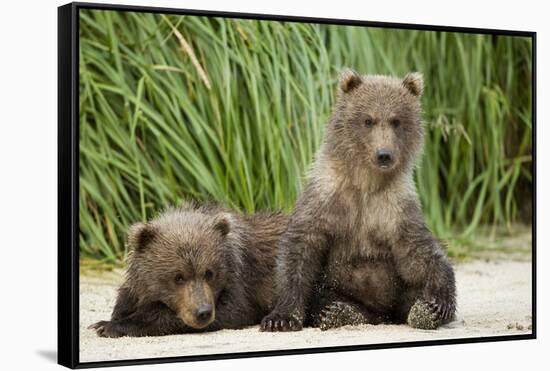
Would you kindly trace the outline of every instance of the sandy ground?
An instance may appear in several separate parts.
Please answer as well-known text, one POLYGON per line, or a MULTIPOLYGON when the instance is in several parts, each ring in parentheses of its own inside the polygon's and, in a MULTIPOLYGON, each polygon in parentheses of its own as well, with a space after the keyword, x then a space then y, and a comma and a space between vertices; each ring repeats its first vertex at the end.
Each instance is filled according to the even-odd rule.
POLYGON ((80 296, 80 362, 192 355, 322 347, 456 338, 479 337, 531 333, 531 262, 507 261, 495 262, 475 261, 456 265, 459 311, 456 321, 437 330, 416 330, 405 325, 351 326, 322 332, 318 329, 306 329, 300 332, 288 333, 260 333, 256 327, 240 330, 227 330, 204 334, 190 334, 159 337, 107 339, 98 337, 88 326, 96 321, 108 319, 115 301, 116 288, 121 279, 120 273, 93 275, 87 274, 81 277, 80 296))

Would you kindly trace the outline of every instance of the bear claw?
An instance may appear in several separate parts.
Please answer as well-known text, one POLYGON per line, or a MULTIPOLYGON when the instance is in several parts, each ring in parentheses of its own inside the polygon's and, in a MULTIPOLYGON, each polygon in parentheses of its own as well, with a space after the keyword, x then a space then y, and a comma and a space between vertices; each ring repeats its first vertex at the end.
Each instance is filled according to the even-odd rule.
POLYGON ((279 332, 294 331, 298 331, 302 330, 302 323, 299 319, 294 316, 285 316, 277 314, 269 315, 263 319, 260 325, 260 331, 265 332, 279 332))
POLYGON ((115 324, 111 321, 100 321, 89 326, 88 325, 88 329, 95 330, 97 335, 101 337, 105 337, 114 338, 125 336, 125 334, 115 329, 115 324))

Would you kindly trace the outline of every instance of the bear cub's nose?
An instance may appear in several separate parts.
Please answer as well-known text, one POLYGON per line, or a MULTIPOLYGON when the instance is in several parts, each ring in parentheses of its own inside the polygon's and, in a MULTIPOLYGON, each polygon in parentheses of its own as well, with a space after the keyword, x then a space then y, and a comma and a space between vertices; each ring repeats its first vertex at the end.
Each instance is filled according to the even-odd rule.
POLYGON ((198 309, 197 309, 195 314, 197 319, 201 321, 205 321, 209 319, 210 319, 212 312, 212 305, 210 304, 201 304, 198 309))
POLYGON ((376 153, 377 159, 379 166, 383 168, 388 166, 392 163, 393 159, 393 151, 387 148, 381 148, 383 149, 378 149, 376 153))

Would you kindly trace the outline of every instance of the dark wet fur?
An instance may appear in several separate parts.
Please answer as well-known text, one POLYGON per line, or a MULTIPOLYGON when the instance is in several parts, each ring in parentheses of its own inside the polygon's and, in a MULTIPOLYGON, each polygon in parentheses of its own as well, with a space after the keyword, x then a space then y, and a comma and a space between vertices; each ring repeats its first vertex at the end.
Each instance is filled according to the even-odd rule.
POLYGON ((317 325, 325 329, 355 323, 408 322, 413 327, 434 328, 453 319, 456 308, 456 293, 454 271, 445 254, 441 242, 434 237, 425 224, 413 180, 415 162, 423 141, 420 100, 423 84, 420 74, 409 74, 403 79, 381 76, 360 76, 352 71, 345 71, 341 78, 337 103, 325 133, 324 143, 314 164, 305 189, 299 198, 288 227, 280 242, 277 270, 279 299, 273 311, 262 320, 261 331, 280 331, 299 330, 305 325, 317 325), (388 149, 392 156, 391 166, 383 169, 377 162, 379 148, 388 149), (362 322, 358 317, 358 312, 364 317, 362 322))
POLYGON ((129 233, 129 245, 132 250, 128 258, 127 279, 119 290, 117 300, 110 320, 98 322, 90 326, 100 336, 109 337, 132 336, 154 336, 216 330, 226 328, 235 329, 256 324, 272 309, 274 300, 274 272, 276 261, 276 242, 287 227, 288 217, 282 214, 259 213, 253 216, 240 215, 213 204, 200 205, 195 203, 190 203, 178 208, 168 210, 149 222, 133 225, 129 233), (210 299, 214 307, 214 320, 204 328, 195 328, 184 321, 178 313, 192 313, 189 307, 210 299), (181 284, 174 283, 174 277, 180 273, 184 278, 181 284), (186 291, 181 288, 190 283, 186 291), (213 272, 207 277, 206 270, 213 272))

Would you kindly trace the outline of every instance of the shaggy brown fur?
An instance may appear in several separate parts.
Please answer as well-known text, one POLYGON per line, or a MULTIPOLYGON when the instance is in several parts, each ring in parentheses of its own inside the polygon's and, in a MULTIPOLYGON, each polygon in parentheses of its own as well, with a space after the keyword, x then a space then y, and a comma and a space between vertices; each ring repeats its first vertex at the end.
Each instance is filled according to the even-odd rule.
POLYGON ((454 273, 439 242, 426 227, 413 181, 413 170, 423 142, 420 99, 423 88, 422 76, 417 73, 408 74, 404 79, 381 76, 361 76, 348 69, 342 75, 335 109, 327 126, 323 143, 312 169, 306 188, 300 196, 286 232, 279 243, 278 277, 280 298, 274 310, 262 320, 261 331, 301 330, 308 312, 313 314, 312 324, 327 328, 349 323, 378 323, 388 321, 403 322, 408 320, 412 327, 433 328, 451 319, 456 311, 454 273), (349 320, 338 320, 345 312, 350 314, 349 320))
POLYGON ((99 322, 91 326, 99 336, 109 337, 132 336, 154 336, 199 331, 210 331, 225 328, 238 328, 259 323, 262 317, 272 309, 274 290, 274 270, 276 262, 275 244, 287 227, 288 217, 281 214, 257 214, 253 216, 239 215, 216 206, 185 205, 179 208, 169 210, 147 223, 139 223, 131 227, 129 233, 129 245, 132 250, 128 260, 127 279, 120 289, 111 320, 99 322))

